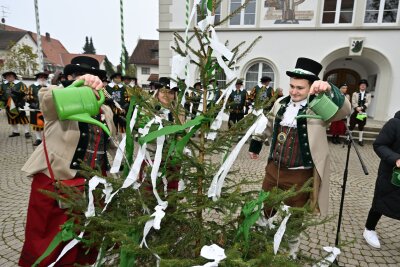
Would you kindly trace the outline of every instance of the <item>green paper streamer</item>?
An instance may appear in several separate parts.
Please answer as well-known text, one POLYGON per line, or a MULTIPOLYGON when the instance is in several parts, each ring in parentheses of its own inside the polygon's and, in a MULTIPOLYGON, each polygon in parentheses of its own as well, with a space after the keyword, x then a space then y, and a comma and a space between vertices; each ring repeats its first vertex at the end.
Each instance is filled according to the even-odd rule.
POLYGON ((188 128, 199 125, 200 124, 205 120, 207 120, 204 116, 200 115, 202 116, 197 116, 195 119, 191 120, 186 123, 182 125, 173 125, 164 127, 161 129, 150 133, 143 137, 139 138, 139 144, 143 145, 144 143, 148 143, 156 139, 161 136, 165 135, 169 135, 177 132, 182 131, 188 128))
POLYGON ((211 11, 213 10, 213 0, 208 0, 207 3, 207 9, 211 11))
POLYGON ((44 259, 50 255, 58 245, 62 242, 68 241, 74 238, 75 235, 74 230, 74 224, 72 220, 69 220, 62 225, 61 228, 60 232, 55 236, 45 251, 35 262, 32 266, 34 267, 38 265, 44 259))
MULTIPOLYGON (((122 267, 134 267, 135 265, 136 257, 135 259, 135 254, 127 250, 128 249, 121 248, 120 257, 120 262, 119 266, 122 267)), ((139 236, 135 229, 131 229, 129 233, 128 234, 130 238, 134 243, 139 244, 139 236)))
POLYGON ((247 249, 249 245, 249 241, 250 229, 256 222, 259 219, 262 207, 262 203, 268 198, 270 192, 260 191, 258 198, 255 200, 250 201, 244 204, 244 206, 241 213, 243 214, 244 218, 243 222, 242 223, 239 227, 236 237, 237 240, 241 235, 243 235, 245 243, 247 249), (254 209, 257 207, 256 211, 254 209))

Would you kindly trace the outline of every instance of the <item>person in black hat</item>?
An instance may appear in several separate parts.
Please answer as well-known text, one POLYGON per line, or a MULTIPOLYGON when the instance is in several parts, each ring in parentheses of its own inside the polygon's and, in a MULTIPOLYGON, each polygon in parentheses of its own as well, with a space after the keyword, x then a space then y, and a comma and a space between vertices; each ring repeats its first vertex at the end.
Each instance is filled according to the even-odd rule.
POLYGON ((371 102, 371 94, 366 92, 366 88, 368 87, 368 81, 362 78, 359 82, 359 92, 354 92, 352 96, 352 107, 354 110, 350 117, 349 128, 350 131, 353 131, 356 125, 358 125, 359 135, 359 139, 358 143, 361 147, 364 145, 363 140, 363 130, 367 120, 367 116, 366 111, 371 102))
POLYGON ((110 76, 111 82, 106 86, 106 90, 111 97, 113 101, 108 101, 107 104, 112 108, 114 115, 114 122, 117 128, 118 133, 121 133, 124 137, 126 129, 126 112, 129 106, 129 101, 130 99, 127 93, 126 87, 122 80, 122 73, 115 73, 110 76))
POLYGON ((36 141, 32 144, 37 147, 42 141, 42 133, 44 126, 44 120, 42 112, 40 110, 39 99, 38 95, 39 91, 42 87, 46 87, 48 86, 47 82, 48 74, 43 72, 38 72, 40 73, 35 74, 36 82, 29 86, 27 93, 27 101, 31 110, 30 113, 30 123, 35 133, 36 141))
POLYGON ((193 89, 190 95, 190 101, 192 105, 192 117, 194 118, 197 114, 199 108, 202 91, 202 86, 201 82, 197 82, 193 84, 193 89))
MULTIPOLYGON (((332 135, 332 143, 335 144, 341 144, 340 137, 340 136, 344 136, 346 133, 346 128, 347 118, 345 118, 345 119, 332 122, 329 128, 329 131, 332 135)), ((351 95, 347 94, 348 87, 347 84, 343 84, 340 88, 341 93, 350 101, 350 96, 351 95)))
POLYGON ((31 137, 29 130, 29 121, 26 115, 25 111, 21 111, 20 109, 23 109, 25 104, 25 99, 27 88, 25 84, 17 79, 17 75, 14 71, 9 71, 2 74, 4 80, 0 88, 0 103, 6 107, 6 115, 8 120, 8 124, 12 126, 12 132, 8 137, 13 137, 20 136, 18 126, 19 124, 23 125, 26 139, 31 137))
MULTIPOLYGON (((108 168, 107 151, 110 147, 110 140, 106 133, 97 125, 71 120, 60 120, 58 116, 53 98, 53 90, 67 90, 57 86, 49 86, 40 88, 39 93, 40 108, 46 123, 44 128, 43 141, 35 150, 22 168, 32 180, 25 232, 25 239, 18 266, 32 266, 35 262, 45 251, 64 223, 72 217, 63 207, 58 205, 55 199, 42 191, 58 193, 57 184, 55 180, 71 187, 75 184, 85 185, 85 179, 82 174, 83 168, 87 166, 100 171, 105 175, 108 168)), ((77 80, 83 80, 85 85, 93 89, 94 94, 98 96, 98 91, 104 89, 100 77, 105 76, 106 72, 99 69, 98 61, 89 57, 80 56, 74 59, 63 69, 68 80, 62 83, 66 86, 77 80)), ((75 264, 86 266, 94 263, 97 257, 97 250, 85 245, 78 245, 73 248, 57 262, 57 266, 71 266, 75 264)), ((98 115, 91 118, 107 125, 113 137, 115 129, 113 122, 113 113, 107 105, 101 105, 98 115)), ((62 243, 55 249, 53 253, 44 259, 39 266, 48 266, 57 259, 66 243, 62 243)), ((61 193, 68 197, 68 193, 61 193)))
POLYGON ((137 82, 137 78, 135 77, 131 77, 133 76, 125 75, 127 76, 123 76, 122 79, 125 86, 128 87, 133 88, 138 86, 137 82))
POLYGON ((260 79, 261 86, 257 85, 251 90, 247 100, 247 105, 250 109, 251 108, 255 106, 260 107, 260 106, 264 107, 265 114, 268 114, 267 113, 273 105, 272 101, 268 107, 264 105, 274 96, 274 92, 273 88, 269 86, 269 85, 272 80, 269 76, 265 76, 260 79))
POLYGON ((229 122, 228 127, 230 128, 234 124, 243 119, 244 115, 244 110, 246 102, 247 94, 247 93, 243 88, 243 81, 239 79, 238 78, 235 85, 236 89, 229 95, 228 102, 228 106, 230 109, 229 122))
MULTIPOLYGON (((329 122, 317 119, 296 118, 297 115, 314 113, 308 109, 308 97, 313 98, 315 94, 327 94, 339 108, 330 121, 344 119, 350 112, 350 103, 333 84, 324 81, 320 81, 318 76, 322 68, 322 64, 307 58, 298 58, 294 69, 286 72, 290 79, 289 96, 277 99, 271 111, 266 132, 273 132, 264 181, 262 187, 264 191, 269 191, 275 187, 285 190, 290 189, 293 185, 297 191, 312 177, 314 178, 314 186, 311 199, 311 208, 320 212, 325 217, 328 211, 330 170, 329 151, 326 132, 326 128, 329 122)), ((310 201, 310 193, 302 193, 285 200, 285 204, 294 207, 302 207, 310 201)), ((256 135, 251 142, 249 151, 251 159, 257 159, 262 146, 262 142, 266 138, 257 139, 256 135)), ((289 239, 290 254, 295 259, 299 246, 299 237, 294 236, 289 239)), ((268 207, 268 203, 265 203, 264 213, 268 217, 272 216, 273 211, 268 207)))

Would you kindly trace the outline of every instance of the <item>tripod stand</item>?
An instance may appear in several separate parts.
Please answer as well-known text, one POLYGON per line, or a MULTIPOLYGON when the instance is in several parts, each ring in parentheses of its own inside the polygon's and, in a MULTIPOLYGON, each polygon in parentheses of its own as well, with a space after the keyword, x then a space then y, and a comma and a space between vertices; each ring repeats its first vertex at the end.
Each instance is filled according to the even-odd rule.
MULTIPOLYGON (((335 244, 335 247, 337 247, 339 243, 341 225, 343 212, 344 199, 345 195, 347 181, 348 173, 349 160, 352 144, 356 152, 358 158, 361 164, 363 171, 365 175, 368 175, 368 171, 364 163, 356 145, 355 144, 351 132, 348 127, 345 123, 348 138, 347 141, 347 147, 348 145, 346 160, 345 167, 343 175, 342 190, 340 206, 339 213, 337 228, 335 244)), ((336 258, 333 264, 338 265, 338 262, 336 258)))

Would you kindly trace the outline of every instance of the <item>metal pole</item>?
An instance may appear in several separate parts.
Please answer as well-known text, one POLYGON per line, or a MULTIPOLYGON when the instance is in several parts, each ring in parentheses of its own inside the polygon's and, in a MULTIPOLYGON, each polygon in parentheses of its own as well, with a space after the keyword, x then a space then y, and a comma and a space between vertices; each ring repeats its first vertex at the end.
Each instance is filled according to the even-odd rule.
POLYGON ((122 47, 121 56, 121 71, 122 75, 125 75, 125 67, 126 69, 125 62, 125 50, 124 33, 124 26, 123 9, 123 0, 120 0, 120 11, 121 29, 121 43, 122 47))
POLYGON ((44 69, 44 61, 43 56, 41 39, 40 28, 39 15, 38 0, 34 0, 35 12, 36 21, 37 39, 36 37, 37 41, 38 50, 37 52, 39 60, 39 70, 41 73, 44 69))

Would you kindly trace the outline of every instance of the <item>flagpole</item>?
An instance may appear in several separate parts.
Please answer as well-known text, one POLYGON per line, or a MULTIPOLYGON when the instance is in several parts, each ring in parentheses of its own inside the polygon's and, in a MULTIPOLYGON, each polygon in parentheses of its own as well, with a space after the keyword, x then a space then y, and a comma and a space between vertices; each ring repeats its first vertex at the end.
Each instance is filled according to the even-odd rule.
POLYGON ((125 49, 124 34, 124 25, 123 8, 123 0, 120 0, 120 13, 121 31, 121 43, 122 47, 121 52, 121 72, 124 77, 125 73, 125 67, 126 69, 125 62, 125 53, 126 47, 125 49))
POLYGON ((38 50, 37 52, 39 60, 39 70, 41 73, 44 69, 43 55, 42 48, 41 36, 40 31, 39 12, 38 4, 38 0, 34 0, 35 14, 36 20, 37 42, 38 50))

